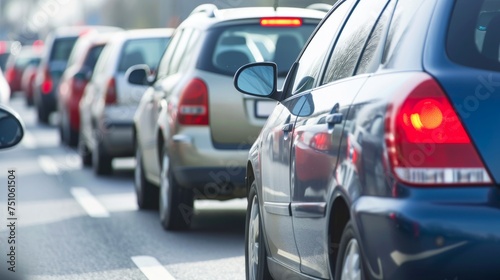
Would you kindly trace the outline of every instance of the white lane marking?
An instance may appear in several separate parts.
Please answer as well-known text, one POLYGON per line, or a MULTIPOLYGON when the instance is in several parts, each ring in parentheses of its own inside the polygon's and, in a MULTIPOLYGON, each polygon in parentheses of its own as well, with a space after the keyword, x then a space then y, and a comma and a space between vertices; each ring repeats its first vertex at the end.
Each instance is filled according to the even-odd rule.
POLYGON ((175 280, 175 279, 156 258, 148 256, 135 256, 130 258, 141 271, 149 280, 175 280))
POLYGON ((38 158, 38 162, 40 166, 45 173, 49 175, 58 175, 60 172, 57 162, 51 157, 49 156, 39 156, 38 158))
POLYGON ((35 138, 32 133, 28 132, 30 131, 25 131, 22 142, 23 146, 29 149, 36 149, 37 147, 37 142, 35 138))
POLYGON ((105 218, 110 216, 108 210, 89 192, 86 188, 78 187, 73 187, 70 191, 73 196, 76 200, 87 213, 90 217, 97 218, 105 218))

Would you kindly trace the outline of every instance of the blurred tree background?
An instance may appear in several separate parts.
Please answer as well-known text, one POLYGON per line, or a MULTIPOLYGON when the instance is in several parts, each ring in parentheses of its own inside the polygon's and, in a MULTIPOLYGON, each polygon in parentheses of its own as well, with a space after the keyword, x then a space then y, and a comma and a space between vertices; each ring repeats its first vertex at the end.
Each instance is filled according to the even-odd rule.
MULTIPOLYGON (((196 0, 0 0, 0 40, 18 40, 24 43, 43 37, 51 30, 56 27, 66 25, 81 25, 85 24, 96 25, 111 25, 128 29, 162 27, 175 27, 198 5, 206 3, 212 3, 221 8, 260 6, 273 6, 275 0, 214 0, 210 1, 196 0)), ((305 7, 314 3, 321 3, 334 4, 335 0, 279 0, 279 6, 298 7, 305 7)))

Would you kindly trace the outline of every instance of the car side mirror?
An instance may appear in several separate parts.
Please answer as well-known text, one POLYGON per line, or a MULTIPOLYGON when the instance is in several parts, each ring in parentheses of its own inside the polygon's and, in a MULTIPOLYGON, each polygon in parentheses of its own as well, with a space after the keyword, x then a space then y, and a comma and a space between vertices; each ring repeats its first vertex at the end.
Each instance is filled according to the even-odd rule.
POLYGON ((4 106, 0 106, 0 149, 4 149, 15 146, 21 141, 24 135, 24 126, 21 120, 17 114, 13 111, 4 106))
POLYGON ((234 85, 237 90, 243 93, 255 96, 266 97, 277 100, 278 93, 277 88, 277 65, 272 62, 259 62, 245 65, 238 69, 234 78, 234 85))
POLYGON ((125 76, 126 80, 131 84, 136 85, 150 85, 152 81, 150 67, 145 64, 139 64, 141 65, 136 65, 132 66, 126 71, 125 76))

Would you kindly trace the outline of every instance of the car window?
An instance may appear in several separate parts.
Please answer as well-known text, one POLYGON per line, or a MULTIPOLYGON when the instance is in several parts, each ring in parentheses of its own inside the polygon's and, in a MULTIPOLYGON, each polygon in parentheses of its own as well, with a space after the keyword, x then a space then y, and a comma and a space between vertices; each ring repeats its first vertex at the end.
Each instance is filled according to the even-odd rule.
POLYGON ((157 73, 158 78, 165 77, 168 73, 169 68, 172 57, 177 49, 177 46, 182 36, 184 30, 178 30, 173 36, 164 54, 161 59, 161 61, 158 68, 158 75, 157 73))
POLYGON ((189 41, 193 32, 193 29, 184 29, 181 37, 176 48, 176 50, 170 62, 168 74, 169 75, 173 74, 178 72, 180 64, 180 62, 187 49, 189 41))
POLYGON ((200 37, 200 32, 197 30, 193 30, 187 45, 186 50, 183 55, 179 63, 179 69, 177 70, 181 71, 185 70, 188 65, 189 60, 193 57, 194 53, 193 48, 196 44, 197 43, 200 37))
POLYGON ((109 44, 111 45, 108 45, 103 49, 101 54, 96 63, 95 69, 92 75, 92 77, 96 77, 102 74, 106 71, 106 67, 110 64, 108 62, 113 51, 115 49, 113 45, 109 44))
POLYGON ((322 84, 329 83, 344 78, 352 76, 356 67, 358 60, 370 34, 375 24, 387 2, 386 0, 363 0, 358 3, 342 31, 338 40, 333 49, 322 84))
POLYGON ((446 46, 448 55, 452 60, 460 64, 476 68, 500 71, 500 0, 481 0, 471 1, 459 0, 455 5, 449 27, 446 46))
POLYGON ((94 69, 96 63, 98 58, 102 51, 105 45, 98 45, 91 47, 86 57, 83 65, 89 69, 94 69))
POLYGON ((356 71, 356 75, 375 72, 381 63, 382 54, 384 45, 385 37, 386 32, 390 22, 391 16, 393 9, 386 8, 378 20, 371 34, 361 55, 356 71))
POLYGON ((66 61, 68 60, 71 53, 73 47, 77 39, 77 37, 73 37, 69 38, 65 38, 57 39, 54 42, 50 57, 50 60, 53 61, 57 60, 66 61))
POLYGON ((234 75, 237 69, 246 64, 253 62, 274 61, 278 66, 279 76, 285 76, 318 23, 311 23, 303 21, 297 26, 287 26, 283 27, 269 26, 260 23, 250 24, 243 24, 220 27, 218 27, 211 31, 209 42, 198 65, 200 69, 225 75, 234 75))
POLYGON ((319 76, 322 65, 332 42, 336 39, 337 33, 345 19, 350 9, 352 1, 344 1, 332 12, 314 35, 299 60, 299 64, 295 74, 291 94, 295 94, 312 88, 319 76))
POLYGON ((127 71, 127 69, 134 65, 141 64, 146 64, 154 71, 156 70, 161 56, 165 50, 168 42, 168 38, 164 37, 160 37, 156 38, 136 39, 131 39, 126 42, 125 43, 122 49, 121 55, 119 59, 119 63, 117 71, 119 73, 123 73, 127 71))
POLYGON ((384 50, 382 61, 383 65, 387 63, 396 49, 397 44, 404 35, 409 33, 406 32, 407 29, 421 5, 422 5, 423 1, 407 0, 399 0, 398 2, 392 18, 384 50))

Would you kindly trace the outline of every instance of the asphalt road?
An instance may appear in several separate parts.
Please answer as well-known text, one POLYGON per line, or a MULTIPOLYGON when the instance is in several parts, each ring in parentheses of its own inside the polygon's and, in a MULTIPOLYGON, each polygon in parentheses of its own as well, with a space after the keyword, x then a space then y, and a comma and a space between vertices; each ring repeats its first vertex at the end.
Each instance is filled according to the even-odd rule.
POLYGON ((96 177, 90 169, 83 168, 76 152, 60 144, 56 125, 41 125, 37 123, 34 109, 26 107, 19 97, 11 101, 11 106, 20 114, 26 125, 26 136, 22 143, 13 149, 1 151, 0 160, 0 279, 5 279, 4 274, 22 276, 22 279, 48 279, 61 280, 84 279, 228 279, 244 279, 244 231, 246 200, 234 200, 225 202, 197 201, 191 230, 183 232, 165 232, 160 225, 157 211, 141 211, 137 209, 133 184, 134 159, 115 160, 114 165, 116 170, 112 176, 96 177), (9 170, 13 170, 16 182, 14 214, 10 213, 7 203, 9 170), (10 262, 14 250, 15 263, 10 262), (15 248, 11 249, 13 239, 15 248))

